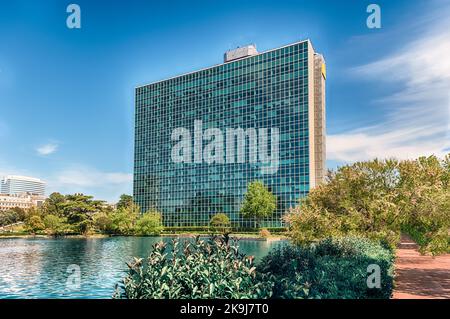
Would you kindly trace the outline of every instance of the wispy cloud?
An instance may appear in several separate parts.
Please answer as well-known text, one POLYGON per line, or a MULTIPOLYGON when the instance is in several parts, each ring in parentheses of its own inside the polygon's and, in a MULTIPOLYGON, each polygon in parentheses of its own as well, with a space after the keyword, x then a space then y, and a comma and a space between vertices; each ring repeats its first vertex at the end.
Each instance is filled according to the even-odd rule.
POLYGON ((59 185, 65 187, 71 186, 79 188, 80 187, 99 187, 109 185, 116 185, 126 183, 131 183, 133 178, 132 174, 112 172, 103 172, 95 169, 89 168, 72 168, 58 172, 56 178, 54 182, 55 185, 59 185))
POLYGON ((40 146, 36 148, 36 152, 40 155, 42 156, 46 156, 52 154, 56 152, 59 146, 57 143, 49 143, 40 146))
POLYGON ((97 198, 112 202, 116 201, 122 193, 132 194, 132 186, 133 176, 131 173, 121 172, 107 172, 90 167, 81 165, 75 165, 56 171, 48 180, 48 192, 75 193, 79 192, 84 194, 93 195, 97 198))
POLYGON ((412 42, 404 44, 402 48, 396 52, 379 60, 354 68, 353 73, 363 78, 384 82, 388 86, 399 88, 394 93, 379 97, 374 103, 385 116, 385 120, 377 125, 369 127, 364 127, 341 134, 329 135, 327 145, 328 159, 345 162, 350 162, 378 157, 412 158, 424 155, 432 155, 443 156, 450 149, 450 20, 439 18, 450 14, 450 6, 446 6, 433 13, 434 17, 427 17, 423 31, 412 42))

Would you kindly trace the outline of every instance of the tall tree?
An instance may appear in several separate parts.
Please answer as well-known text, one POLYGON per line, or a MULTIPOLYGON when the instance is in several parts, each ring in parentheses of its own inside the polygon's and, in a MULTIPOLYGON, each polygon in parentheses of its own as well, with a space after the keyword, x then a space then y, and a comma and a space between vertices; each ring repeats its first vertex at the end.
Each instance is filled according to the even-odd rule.
POLYGON ((49 214, 57 216, 62 216, 63 212, 63 205, 65 201, 65 196, 57 192, 53 192, 55 193, 50 194, 48 198, 45 201, 42 208, 44 214, 49 214))
POLYGON ((94 224, 94 214, 100 212, 105 204, 104 201, 94 200, 92 196, 89 196, 81 194, 76 194, 72 195, 65 195, 65 201, 62 205, 63 216, 67 218, 67 221, 75 227, 75 230, 81 233, 88 233, 92 228, 94 224))
POLYGON ((117 209, 126 208, 127 208, 134 204, 133 199, 132 195, 122 194, 117 204, 117 209))
POLYGON ((244 197, 244 200, 241 209, 241 213, 244 217, 249 219, 254 218, 258 228, 260 226, 262 219, 266 218, 273 214, 276 209, 277 205, 277 199, 275 195, 270 192, 263 182, 259 181, 254 181, 249 183, 247 192, 244 197))

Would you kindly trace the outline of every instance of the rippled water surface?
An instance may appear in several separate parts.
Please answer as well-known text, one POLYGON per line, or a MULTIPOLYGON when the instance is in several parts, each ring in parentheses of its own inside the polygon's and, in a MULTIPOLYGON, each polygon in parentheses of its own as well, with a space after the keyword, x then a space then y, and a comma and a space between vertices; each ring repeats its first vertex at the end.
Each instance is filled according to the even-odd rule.
MULTIPOLYGON (((170 241, 170 238, 146 237, 113 237, 109 238, 75 239, 34 239, 0 238, 0 298, 110 298, 114 291, 114 285, 122 279, 127 269, 126 262, 132 260, 132 256, 141 257, 146 257, 153 244, 161 240, 170 241), (66 289, 66 283, 71 273, 68 267, 73 264, 78 265, 81 271, 81 282, 80 289, 66 289)), ((249 255, 254 255, 257 260, 264 256, 272 247, 283 244, 283 242, 272 242, 243 240, 239 242, 240 250, 249 255)))

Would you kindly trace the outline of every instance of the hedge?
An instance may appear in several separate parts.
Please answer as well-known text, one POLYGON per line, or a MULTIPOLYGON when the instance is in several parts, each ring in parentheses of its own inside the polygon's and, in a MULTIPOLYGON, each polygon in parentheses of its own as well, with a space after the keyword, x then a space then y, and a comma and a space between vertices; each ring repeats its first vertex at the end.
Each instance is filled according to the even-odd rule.
POLYGON ((331 299, 347 299, 390 298, 393 290, 394 253, 385 245, 366 239, 354 237, 346 237, 334 239, 326 239, 314 244, 304 247, 287 245, 273 249, 259 264, 257 270, 263 274, 272 274, 274 283, 273 294, 274 298, 308 298, 331 299), (368 266, 373 264, 379 265, 381 272, 380 280, 381 288, 368 288, 367 281, 369 275, 368 266))
MULTIPOLYGON (((163 233, 167 233, 188 232, 201 232, 208 233, 214 230, 214 227, 206 226, 165 226, 163 232, 163 233)), ((236 233, 259 233, 260 228, 247 228, 235 227, 231 227, 229 231, 236 233)), ((272 234, 285 232, 288 230, 283 227, 266 227, 272 234)))

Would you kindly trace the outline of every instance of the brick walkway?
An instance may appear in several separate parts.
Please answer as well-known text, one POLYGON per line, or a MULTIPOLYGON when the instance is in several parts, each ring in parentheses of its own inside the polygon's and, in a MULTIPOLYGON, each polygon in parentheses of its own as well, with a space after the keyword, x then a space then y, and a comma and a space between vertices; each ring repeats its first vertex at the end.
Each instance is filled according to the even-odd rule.
POLYGON ((417 249, 417 245, 407 236, 402 236, 401 243, 397 249, 395 289, 393 299, 419 299, 442 298, 450 299, 450 254, 435 257, 420 255, 417 249))

